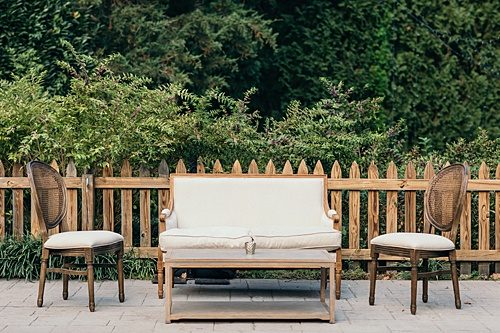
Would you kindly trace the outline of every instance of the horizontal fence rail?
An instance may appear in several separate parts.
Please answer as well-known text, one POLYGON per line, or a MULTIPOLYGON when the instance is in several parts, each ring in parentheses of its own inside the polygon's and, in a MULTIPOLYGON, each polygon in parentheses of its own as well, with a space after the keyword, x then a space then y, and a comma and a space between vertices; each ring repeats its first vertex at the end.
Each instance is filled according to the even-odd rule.
MULTIPOLYGON (((319 160, 311 171, 303 160, 295 171, 288 160, 282 168, 281 174, 327 174, 330 205, 341 217, 340 225, 343 232, 343 259, 356 261, 370 259, 368 246, 371 239, 382 233, 422 231, 424 225, 428 223, 423 217, 423 193, 435 172, 432 163, 428 162, 420 179, 412 162, 399 171, 405 178, 398 178, 398 169, 392 161, 383 174, 372 161, 366 172, 366 178, 361 177, 360 167, 354 161, 344 177, 339 163, 335 162, 328 173, 319 160)), ((128 161, 124 161, 119 171, 114 174, 111 164, 104 168, 99 175, 85 174, 78 176, 74 163, 70 161, 63 172, 68 192, 68 212, 65 223, 66 230, 92 230, 97 228, 119 232, 124 236, 126 247, 141 257, 155 257, 158 235, 163 231, 158 223, 159 212, 169 204, 169 167, 163 160, 157 169, 152 170, 142 167, 134 173, 139 177, 133 177, 133 171, 128 161)), ((495 262, 495 271, 500 273, 500 164, 496 166, 495 176, 491 179, 489 167, 483 162, 477 172, 470 177, 462 215, 459 222, 459 235, 457 239, 457 258, 461 263, 461 273, 471 273, 471 262, 479 262, 478 269, 481 274, 490 274, 490 262, 495 262)), ((11 170, 5 170, 0 160, 0 240, 8 234, 19 239, 28 232, 37 237, 39 228, 32 205, 30 210, 25 209, 25 199, 29 198, 29 183, 22 165, 14 164, 11 170)), ((272 160, 261 170, 253 159, 245 174, 278 174, 277 170, 272 160)), ((212 173, 244 174, 240 161, 235 161, 229 170, 225 171, 220 161, 216 160, 211 169, 212 173)), ((189 173, 183 161, 179 160, 175 167, 175 173, 189 173)), ((200 161, 196 166, 196 173, 205 173, 208 169, 200 161)), ((51 165, 59 171, 58 164, 54 160, 51 165)), ((397 260, 394 256, 384 259, 397 260)))

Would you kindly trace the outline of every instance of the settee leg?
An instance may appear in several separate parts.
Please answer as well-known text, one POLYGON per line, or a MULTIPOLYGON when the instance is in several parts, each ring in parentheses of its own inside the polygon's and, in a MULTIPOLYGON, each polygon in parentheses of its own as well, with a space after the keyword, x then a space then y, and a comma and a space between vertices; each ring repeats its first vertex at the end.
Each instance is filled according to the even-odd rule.
POLYGON ((341 296, 341 286, 342 266, 342 258, 341 249, 337 249, 336 252, 336 268, 335 277, 336 281, 335 285, 336 289, 335 294, 336 292, 336 299, 339 300, 341 296))
POLYGON ((159 247, 158 252, 157 266, 158 284, 158 295, 159 299, 163 299, 163 294, 164 274, 163 258, 163 254, 160 248, 159 247))

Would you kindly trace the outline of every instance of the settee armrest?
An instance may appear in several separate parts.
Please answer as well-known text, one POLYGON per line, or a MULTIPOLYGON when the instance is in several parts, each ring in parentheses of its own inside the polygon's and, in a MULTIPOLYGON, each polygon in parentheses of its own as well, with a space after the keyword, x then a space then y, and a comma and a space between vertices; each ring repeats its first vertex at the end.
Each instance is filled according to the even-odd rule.
POLYGON ((332 209, 331 209, 326 212, 326 216, 324 216, 324 220, 325 220, 330 223, 332 223, 332 227, 337 230, 339 230, 339 227, 340 217, 336 211, 332 209))
POLYGON ((160 223, 165 223, 165 229, 170 229, 179 227, 178 226, 177 219, 176 215, 174 211, 169 209, 164 209, 161 211, 160 218, 160 223))

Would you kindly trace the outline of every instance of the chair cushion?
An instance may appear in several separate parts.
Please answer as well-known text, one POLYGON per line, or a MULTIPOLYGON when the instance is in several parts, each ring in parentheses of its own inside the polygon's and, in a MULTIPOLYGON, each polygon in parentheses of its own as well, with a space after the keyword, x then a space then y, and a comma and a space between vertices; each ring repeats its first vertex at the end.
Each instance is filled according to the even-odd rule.
POLYGON ((161 233, 159 239, 159 244, 162 250, 166 250, 176 248, 188 248, 192 249, 203 248, 239 248, 243 249, 245 242, 251 241, 248 228, 238 227, 216 226, 214 227, 180 228, 176 228, 170 229, 161 233))
POLYGON ((391 233, 378 236, 371 240, 371 244, 384 246, 388 246, 420 250, 441 251, 454 250, 455 246, 452 241, 445 237, 433 234, 419 233, 409 233, 404 232, 400 233, 391 233))
POLYGON ((55 249, 89 248, 104 246, 113 244, 124 240, 124 238, 119 234, 109 231, 99 231, 76 231, 64 232, 52 235, 44 244, 44 248, 55 249))
POLYGON ((329 227, 257 227, 252 229, 251 235, 255 239, 257 249, 261 248, 280 249, 320 249, 333 250, 341 247, 341 233, 338 231, 329 227))

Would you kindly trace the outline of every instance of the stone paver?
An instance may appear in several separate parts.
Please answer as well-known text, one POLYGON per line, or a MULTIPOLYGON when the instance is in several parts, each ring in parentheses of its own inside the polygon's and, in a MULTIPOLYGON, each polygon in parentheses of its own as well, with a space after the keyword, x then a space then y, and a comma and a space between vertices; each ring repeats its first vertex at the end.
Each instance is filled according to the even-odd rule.
MULTIPOLYGON (((96 312, 90 313, 87 307, 88 298, 86 282, 70 281, 70 298, 65 301, 61 298, 62 281, 49 281, 46 287, 44 307, 36 307, 37 283, 20 280, 0 280, 0 333, 17 332, 57 333, 62 332, 77 333, 81 332, 106 333, 131 332, 283 332, 500 332, 500 281, 460 281, 462 310, 455 310, 451 281, 431 281, 429 287, 429 301, 425 304, 420 301, 421 284, 419 284, 419 299, 417 305, 417 316, 409 314, 410 281, 377 281, 376 306, 368 306, 368 281, 342 281, 342 299, 336 302, 336 324, 311 321, 302 322, 298 321, 191 321, 175 322, 169 325, 164 324, 164 301, 156 298, 156 286, 149 281, 125 280, 126 302, 118 303, 116 281, 96 282, 96 312)), ((299 301, 319 299, 319 281, 255 280, 237 280, 226 286, 177 285, 174 289, 174 301, 193 301, 212 300, 261 302, 272 301, 299 301)))

